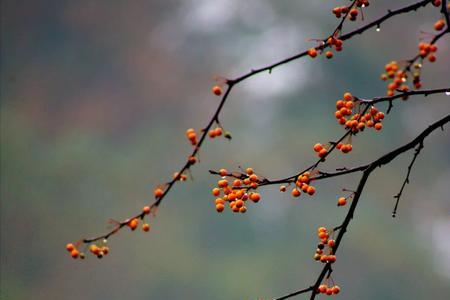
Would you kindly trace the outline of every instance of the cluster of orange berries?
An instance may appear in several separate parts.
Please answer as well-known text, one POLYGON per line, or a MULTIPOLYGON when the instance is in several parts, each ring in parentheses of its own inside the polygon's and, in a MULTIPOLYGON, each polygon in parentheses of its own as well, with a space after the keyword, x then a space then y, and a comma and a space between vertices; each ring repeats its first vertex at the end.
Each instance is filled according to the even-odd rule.
POLYGON ((252 168, 247 168, 245 174, 241 174, 246 177, 241 180, 230 176, 230 181, 226 178, 229 172, 225 169, 220 169, 218 174, 224 178, 224 179, 219 180, 217 187, 212 189, 212 194, 216 197, 215 204, 216 211, 220 213, 224 211, 226 202, 228 202, 231 210, 236 213, 245 213, 247 210, 246 204, 248 200, 250 200, 255 203, 259 202, 261 198, 260 194, 256 192, 248 192, 249 189, 256 189, 258 186, 259 178, 254 172, 252 168), (220 196, 222 192, 224 196, 220 196))
POLYGON ((333 253, 333 248, 335 245, 335 240, 333 239, 329 239, 329 234, 328 230, 324 227, 319 227, 317 233, 318 237, 321 242, 318 245, 314 256, 314 260, 319 261, 323 263, 333 263, 336 261, 336 257, 333 253), (326 251, 328 251, 328 254, 325 254, 326 251))
POLYGON ((189 128, 188 130, 187 128, 186 135, 188 139, 191 143, 193 146, 197 145, 198 141, 197 139, 197 135, 194 129, 193 128, 189 128))
MULTIPOLYGON (((348 13, 348 18, 352 21, 356 21, 356 19, 359 13, 358 8, 352 8, 352 6, 340 6, 342 7, 337 7, 333 8, 332 12, 337 18, 341 18, 344 15, 348 13)), ((359 0, 355 3, 357 7, 366 7, 370 5, 369 1, 367 0, 359 0)))
MULTIPOLYGON (((327 43, 330 47, 334 47, 334 49, 338 52, 342 51, 343 49, 343 42, 341 39, 334 37, 330 37, 327 39, 327 43)), ((317 52, 316 48, 310 48, 307 52, 307 53, 311 58, 315 58, 318 54, 318 50, 317 52)), ((334 55, 332 51, 326 51, 325 53, 325 57, 329 59, 331 59, 334 55)))
MULTIPOLYGON (((403 92, 409 91, 409 87, 406 83, 408 76, 407 72, 401 69, 396 61, 392 61, 385 65, 385 69, 386 73, 383 73, 380 78, 381 80, 386 81, 390 78, 390 82, 387 85, 387 96, 393 96, 397 89, 403 92)), ((414 81, 413 81, 415 88, 419 89, 422 85, 420 81, 420 74, 418 71, 414 76, 414 81)), ((417 64, 413 67, 420 69, 421 65, 417 64)))
POLYGON ((98 258, 101 258, 109 253, 109 249, 108 247, 103 245, 101 246, 97 246, 96 244, 92 244, 89 248, 89 251, 98 258))
MULTIPOLYGON (((132 231, 136 230, 139 225, 139 219, 137 218, 133 218, 127 222, 127 225, 132 231)), ((150 226, 149 224, 144 222, 141 227, 141 228, 144 232, 148 232, 150 230, 150 226)), ((145 206, 143 209, 143 215, 147 215, 150 214, 151 210, 152 209, 148 206, 145 206)))
POLYGON ((422 59, 427 58, 428 58, 428 61, 433 62, 437 61, 436 60, 436 55, 435 57, 434 53, 437 52, 438 48, 435 44, 420 42, 418 46, 419 51, 419 55, 420 55, 422 59))
MULTIPOLYGON (((296 182, 296 186, 292 189, 291 194, 292 196, 296 198, 300 196, 302 191, 303 192, 311 196, 315 194, 316 190, 315 186, 310 185, 311 177, 311 173, 309 172, 304 172, 304 173, 298 176, 296 182)), ((286 191, 286 187, 281 185, 280 190, 282 192, 286 191)))
POLYGON ((80 253, 79 251, 73 243, 69 243, 66 245, 66 249, 70 254, 72 258, 77 259, 79 256, 82 259, 86 258, 85 257, 84 253, 80 253))
MULTIPOLYGON (((116 230, 118 230, 123 226, 127 226, 134 231, 138 227, 139 223, 139 218, 143 220, 146 215, 150 214, 151 210, 150 206, 145 206, 142 211, 139 217, 133 218, 128 220, 123 223, 116 222, 117 226, 116 230)), ((100 245, 96 244, 91 244, 89 247, 89 252, 96 256, 99 259, 106 255, 110 252, 109 247, 106 246, 107 240, 105 237, 100 245)), ((71 257, 75 259, 79 258, 81 259, 85 259, 85 254, 77 249, 76 245, 82 242, 75 243, 77 244, 69 243, 66 246, 66 250, 70 253, 71 257)), ((144 232, 148 232, 150 229, 150 225, 144 222, 141 227, 144 232)))
MULTIPOLYGON (((93 244, 89 247, 89 251, 93 254, 98 258, 101 258, 109 253, 109 248, 105 245, 106 241, 107 240, 103 240, 103 245, 100 246, 93 244)), ((66 250, 70 253, 71 257, 75 259, 79 258, 81 259, 85 259, 85 255, 84 253, 79 251, 74 244, 70 243, 66 245, 66 250)))
POLYGON ((340 288, 339 286, 334 284, 330 286, 329 286, 326 284, 321 284, 318 288, 317 292, 320 293, 330 295, 337 294, 340 292, 340 288))
MULTIPOLYGON (((352 133, 357 133, 364 130, 366 126, 371 127, 378 131, 382 129, 382 125, 381 121, 385 116, 383 112, 379 112, 377 108, 373 106, 371 107, 369 112, 368 112, 363 115, 359 113, 352 113, 355 106, 354 98, 350 92, 346 92, 342 99, 337 100, 336 105, 336 109, 335 116, 339 123, 347 128, 352 130, 352 133)), ((338 149, 345 153, 351 151, 351 148, 344 147, 344 149, 341 148, 342 145, 338 145, 338 149)))

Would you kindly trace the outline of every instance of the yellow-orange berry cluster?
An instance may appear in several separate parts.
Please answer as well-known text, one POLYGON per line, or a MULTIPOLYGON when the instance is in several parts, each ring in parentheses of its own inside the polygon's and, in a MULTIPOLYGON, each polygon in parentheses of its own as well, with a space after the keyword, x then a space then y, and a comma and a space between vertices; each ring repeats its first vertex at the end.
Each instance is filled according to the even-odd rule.
POLYGON ((324 227, 319 227, 317 231, 317 235, 320 241, 320 242, 317 247, 316 251, 314 255, 314 260, 319 261, 323 263, 333 263, 336 261, 336 257, 333 253, 333 248, 335 245, 335 240, 333 239, 328 239, 330 238, 328 230, 324 227))
POLYGON ((328 284, 321 284, 318 288, 317 293, 320 293, 330 295, 337 294, 340 292, 340 288, 339 286, 334 284, 329 286, 328 284))
POLYGON ((304 173, 298 176, 296 182, 296 186, 292 189, 291 194, 294 197, 298 198, 301 194, 303 192, 311 196, 315 194, 316 190, 315 186, 310 185, 311 177, 311 173, 309 172, 304 172, 304 173))
POLYGON ((191 145, 196 146, 198 142, 197 137, 197 135, 194 129, 192 128, 188 128, 186 132, 186 135, 188 139, 191 143, 191 145))
POLYGON ((92 244, 89 248, 89 252, 96 256, 97 258, 101 258, 109 253, 109 249, 108 247, 104 245, 100 245, 92 244))
MULTIPOLYGON (((337 100, 336 105, 336 109, 335 116, 338 121, 338 123, 342 125, 351 130, 354 134, 364 130, 367 127, 372 127, 377 131, 382 129, 382 125, 381 121, 385 116, 383 112, 379 112, 377 108, 373 105, 370 109, 370 112, 368 112, 363 115, 358 112, 354 113, 354 110, 359 103, 355 101, 355 99, 351 93, 346 92, 342 99, 337 100)), ((352 150, 338 147, 342 152, 346 153, 352 150)))
MULTIPOLYGON (((387 96, 393 96, 396 90, 400 90, 406 93, 409 89, 409 87, 406 83, 408 76, 407 72, 401 69, 396 61, 392 61, 384 66, 386 72, 381 75, 380 79, 384 81, 389 81, 387 85, 387 96)), ((416 89, 421 87, 420 79, 420 75, 418 73, 417 78, 414 82, 416 89)))
POLYGON ((223 179, 219 180, 216 187, 212 189, 212 194, 216 197, 215 204, 216 211, 220 213, 224 211, 227 202, 232 212, 239 213, 245 213, 247 210, 248 199, 255 203, 259 202, 261 198, 260 194, 256 192, 249 192, 250 189, 254 189, 258 188, 259 178, 254 172, 252 168, 246 168, 245 174, 241 174, 246 177, 242 179, 235 178, 225 169, 219 170, 219 175, 223 177, 223 179))

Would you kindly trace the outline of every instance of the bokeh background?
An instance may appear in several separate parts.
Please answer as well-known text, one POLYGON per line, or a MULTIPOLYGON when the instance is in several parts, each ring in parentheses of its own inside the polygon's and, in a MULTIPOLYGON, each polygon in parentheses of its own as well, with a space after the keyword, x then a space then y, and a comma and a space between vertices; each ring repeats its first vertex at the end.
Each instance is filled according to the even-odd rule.
MULTIPOLYGON (((135 213, 152 200, 153 187, 168 180, 183 163, 191 149, 184 135, 186 128, 205 126, 220 100, 209 92, 216 76, 234 77, 314 45, 306 39, 325 37, 338 23, 330 11, 337 1, 241 0, 76 0, 2 0, 1 13, 1 299, 269 299, 310 285, 322 267, 311 259, 316 245, 315 228, 340 224, 347 210, 334 205, 343 188, 355 188, 359 174, 319 183, 316 197, 294 199, 271 186, 262 190, 262 202, 250 206, 246 215, 216 214, 210 190, 218 179, 208 175, 207 169, 251 167, 266 177, 275 178, 293 174, 316 159, 311 147, 316 142, 325 142, 343 134, 333 116, 335 101, 347 90, 366 98, 385 94, 385 85, 378 79, 385 63, 414 56, 422 30, 430 33, 440 11, 432 6, 384 23, 379 33, 374 30, 345 43, 343 52, 328 61, 323 57, 302 59, 245 81, 235 88, 221 115, 221 121, 234 137, 230 143, 222 138, 207 142, 201 152, 201 163, 193 169, 194 180, 177 185, 166 198, 148 234, 125 230, 109 241, 111 255, 100 261, 91 257, 84 261, 73 261, 64 250, 65 243, 104 232, 108 218, 122 219, 135 213)), ((370 179, 338 257, 333 278, 343 289, 336 299, 445 299, 450 292, 450 139, 449 130, 434 133, 426 142, 401 202, 398 218, 391 218, 394 197, 400 186, 413 153, 408 153, 375 173, 370 179)), ((450 112, 450 96, 438 95, 396 104, 380 133, 368 131, 354 139, 354 152, 347 156, 338 155, 323 166, 324 170, 365 163, 406 142, 432 122, 450 112)), ((428 88, 449 86, 450 45, 448 36, 439 41, 438 63, 424 67, 424 86, 428 88)), ((383 1, 374 1, 364 14, 368 21, 412 1, 383 1)), ((346 31, 356 24, 347 24, 346 31)))

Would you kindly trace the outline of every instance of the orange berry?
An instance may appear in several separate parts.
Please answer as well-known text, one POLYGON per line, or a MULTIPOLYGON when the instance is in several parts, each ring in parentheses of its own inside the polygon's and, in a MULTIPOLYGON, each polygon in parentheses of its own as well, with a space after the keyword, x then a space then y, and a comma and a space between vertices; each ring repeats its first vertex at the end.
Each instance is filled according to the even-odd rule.
POLYGON ((332 293, 334 294, 338 294, 340 291, 340 287, 336 285, 335 284, 332 288, 332 293))
POLYGON ((317 56, 317 50, 314 48, 310 48, 307 52, 310 57, 313 58, 317 56))
POLYGON ((334 9, 333 7, 332 13, 335 14, 336 17, 339 18, 341 17, 341 13, 342 13, 341 7, 335 7, 334 9))
POLYGON ((216 205, 215 207, 217 212, 220 213, 224 211, 225 206, 222 204, 216 204, 216 205))
POLYGON ((323 148, 322 144, 318 143, 316 143, 313 148, 315 152, 320 152, 323 148))
POLYGON ((151 208, 149 206, 145 206, 143 209, 143 213, 147 215, 151 212, 151 208))
POLYGON ((244 201, 240 200, 236 200, 235 205, 237 208, 240 208, 244 206, 244 201))
POLYGON ((216 136, 215 130, 212 129, 208 131, 208 136, 211 138, 217 137, 216 136))
POLYGON ((323 285, 320 285, 318 289, 320 293, 325 293, 327 290, 327 286, 325 284, 321 284, 323 285))
POLYGON ((310 195, 314 195, 314 194, 316 190, 313 186, 309 186, 307 190, 307 193, 310 195))
POLYGON ((215 188, 212 190, 212 194, 215 196, 219 196, 220 194, 220 189, 219 188, 215 188))
POLYGON ((327 288, 326 291, 327 296, 328 295, 332 295, 333 293, 333 292, 332 288, 327 288))
POLYGON ((376 123, 374 126, 375 130, 379 131, 380 130, 382 129, 382 123, 376 123))
POLYGON ((131 220, 128 222, 128 226, 132 229, 130 230, 135 230, 137 227, 139 222, 138 219, 135 218, 131 220))
POLYGON ((349 101, 347 101, 345 105, 346 108, 348 109, 352 109, 354 106, 353 102, 349 101))
POLYGON ((89 247, 89 251, 95 255, 98 255, 100 251, 100 248, 96 245, 94 244, 89 247))
POLYGON ((286 188, 287 190, 286 186, 282 185, 282 187, 281 185, 279 189, 280 191, 281 192, 286 192, 286 188))
POLYGON ((329 240, 328 241, 328 246, 330 247, 334 247, 335 243, 335 240, 331 239, 329 240))
POLYGON ((215 129, 214 129, 216 137, 217 136, 221 136, 223 132, 222 128, 218 127, 215 129))
POLYGON ((221 198, 217 198, 215 201, 216 206, 217 204, 221 204, 224 205, 225 201, 221 198))
POLYGON ((320 150, 318 154, 320 158, 324 158, 327 154, 328 153, 326 149, 321 149, 323 150, 320 150))
POLYGON ((350 92, 346 92, 345 94, 344 92, 344 100, 348 101, 352 101, 353 100, 353 96, 352 95, 350 92))
POLYGON ((327 59, 331 59, 333 56, 333 52, 329 51, 328 50, 325 54, 325 55, 327 59))
POLYGON ((354 8, 352 10, 351 8, 349 15, 354 18, 356 18, 356 16, 357 16, 359 12, 358 13, 358 9, 354 8))
POLYGON ((336 103, 336 107, 338 110, 342 108, 343 106, 344 108, 344 104, 345 104, 343 100, 338 100, 336 103))
POLYGON ((236 187, 240 187, 242 185, 242 181, 238 179, 235 179, 233 182, 233 186, 236 187))
POLYGON ((222 188, 227 187, 228 185, 228 181, 224 179, 223 180, 219 180, 218 182, 218 186, 222 188))
POLYGON ((258 180, 258 176, 254 174, 253 174, 249 176, 250 181, 253 182, 257 182, 258 180))
POLYGON ((194 132, 192 132, 187 135, 187 136, 190 141, 191 139, 191 141, 196 139, 196 133, 194 132))
POLYGON ((240 210, 240 208, 235 205, 232 207, 232 211, 236 213, 238 213, 240 210))
POLYGON ((251 175, 255 172, 254 171, 253 169, 249 167, 249 168, 246 169, 246 173, 247 175, 251 175))
POLYGON ((294 188, 291 193, 293 197, 299 197, 301 194, 301 192, 296 188, 294 188))
POLYGON ((162 189, 161 188, 157 188, 154 190, 154 194, 155 198, 160 198, 162 197, 164 193, 162 189))
POLYGON ((252 193, 250 194, 250 198, 253 202, 257 203, 260 199, 261 198, 259 193, 252 193))
MULTIPOLYGON (((244 194, 245 194, 245 190, 238 190, 236 193, 236 198, 240 199, 243 198, 244 194)), ((242 199, 245 200, 247 199, 242 199)))
POLYGON ((304 183, 301 185, 301 190, 306 193, 307 193, 309 186, 308 184, 304 183))
POLYGON ((319 232, 317 233, 323 232, 327 232, 327 229, 324 227, 319 227, 317 231, 319 232))
POLYGON ((70 254, 71 254, 71 257, 75 259, 79 257, 80 254, 78 250, 74 249, 73 249, 70 254))
POLYGON ((222 169, 219 170, 219 175, 223 177, 227 175, 228 171, 227 170, 222 168, 222 169))
POLYGON ((248 209, 244 206, 240 208, 239 209, 240 214, 241 213, 245 213, 247 210, 248 209))
POLYGON ((346 153, 350 152, 347 146, 347 144, 345 144, 341 147, 340 151, 341 149, 341 152, 346 153))
POLYGON ((150 229, 150 225, 148 223, 144 223, 142 226, 142 230, 145 232, 148 232, 150 229))
POLYGON ((197 160, 195 156, 189 156, 188 160, 189 164, 193 165, 194 164, 195 164, 197 160))
POLYGON ((434 29, 437 31, 439 31, 443 29, 445 25, 445 21, 442 19, 438 20, 434 25, 434 29))
POLYGON ((66 249, 68 252, 72 252, 75 248, 74 244, 70 243, 66 245, 66 249))
POLYGON ((338 204, 338 206, 342 206, 346 205, 347 201, 345 197, 340 197, 338 200, 337 206, 338 204))
POLYGON ((432 54, 431 53, 428 57, 428 60, 431 62, 435 62, 436 60, 436 56, 432 54))
POLYGON ((212 91, 215 95, 220 96, 222 93, 222 89, 218 86, 217 85, 213 87, 212 90, 212 91))
POLYGON ((320 231, 322 232, 319 232, 318 236, 321 240, 322 239, 328 238, 328 233, 324 231, 320 231))
POLYGON ((228 200, 231 201, 237 200, 235 199, 237 198, 235 193, 232 192, 228 194, 228 200))

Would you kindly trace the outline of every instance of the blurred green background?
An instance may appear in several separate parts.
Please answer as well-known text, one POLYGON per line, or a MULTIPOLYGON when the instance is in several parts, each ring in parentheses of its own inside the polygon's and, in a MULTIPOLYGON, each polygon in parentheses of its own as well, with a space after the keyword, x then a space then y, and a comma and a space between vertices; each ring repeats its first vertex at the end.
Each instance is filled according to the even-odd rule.
MULTIPOLYGON (((148 234, 125 231, 110 240, 111 255, 100 261, 89 256, 86 261, 72 260, 64 249, 66 243, 104 232, 108 218, 124 219, 152 201, 153 186, 167 181, 184 162, 191 149, 184 135, 186 128, 205 126, 220 100, 209 92, 215 75, 234 77, 315 45, 306 39, 325 37, 338 23, 329 10, 345 1, 193 0, 106 0, 50 1, 2 0, 1 11, 1 299, 269 299, 310 285, 323 267, 312 260, 316 242, 316 227, 339 225, 347 210, 334 205, 343 188, 355 188, 359 174, 318 183, 316 196, 297 199, 279 193, 277 186, 263 189, 261 203, 250 206, 246 215, 216 214, 210 190, 218 178, 209 176, 207 169, 253 167, 260 174, 274 179, 295 173, 316 159, 311 147, 315 142, 327 142, 343 133, 333 117, 335 101, 347 90, 366 98, 385 94, 385 84, 378 79, 386 62, 413 57, 422 30, 430 32, 440 12, 431 6, 384 23, 380 32, 371 31, 344 44, 344 51, 330 61, 322 57, 300 60, 247 80, 235 88, 220 117, 223 124, 233 135, 233 140, 208 140, 201 152, 201 163, 193 169, 194 180, 177 185, 166 198, 148 234)), ((395 219, 390 214, 412 153, 408 153, 377 172, 371 178, 340 250, 333 278, 343 289, 336 299, 444 299, 450 292, 450 178, 449 129, 431 135, 417 163, 395 219)), ((324 170, 365 163, 406 142, 432 122, 450 112, 450 97, 439 95, 396 104, 380 133, 366 132, 355 139, 352 155, 339 155, 322 166, 324 170)), ((438 63, 425 66, 423 80, 427 89, 449 86, 449 37, 439 40, 438 63)), ((414 1, 374 1, 364 14, 369 21, 392 9, 414 1)), ((359 24, 347 24, 346 31, 359 24)))

